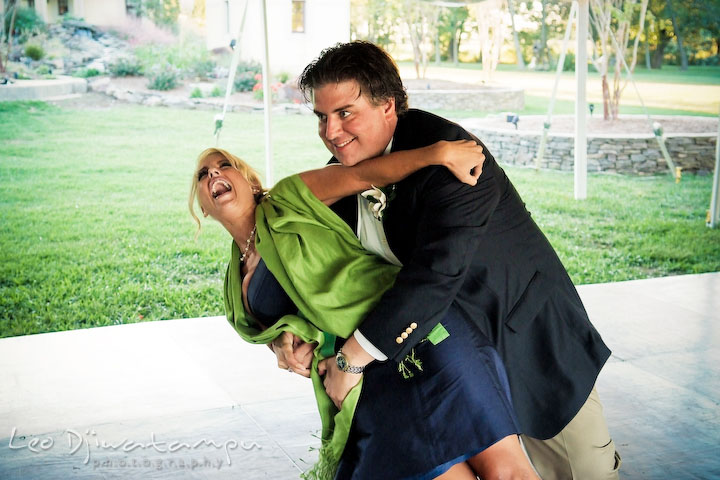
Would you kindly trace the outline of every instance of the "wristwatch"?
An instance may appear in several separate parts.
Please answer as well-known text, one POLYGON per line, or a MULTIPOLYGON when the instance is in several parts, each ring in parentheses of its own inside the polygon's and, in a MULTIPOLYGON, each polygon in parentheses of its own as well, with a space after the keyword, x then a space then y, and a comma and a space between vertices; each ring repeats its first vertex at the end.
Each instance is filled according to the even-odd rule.
POLYGON ((340 348, 336 355, 336 363, 339 370, 343 372, 355 374, 359 374, 363 373, 365 366, 356 366, 348 364, 347 358, 344 354, 340 348))

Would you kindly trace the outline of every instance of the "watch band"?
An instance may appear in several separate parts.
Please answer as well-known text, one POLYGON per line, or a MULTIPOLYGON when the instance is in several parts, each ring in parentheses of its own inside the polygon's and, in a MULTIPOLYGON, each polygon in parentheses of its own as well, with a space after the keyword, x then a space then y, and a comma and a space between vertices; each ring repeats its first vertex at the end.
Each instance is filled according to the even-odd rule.
POLYGON ((365 368, 364 366, 360 366, 350 365, 346 357, 342 351, 342 349, 339 349, 336 355, 336 363, 340 371, 347 373, 358 374, 362 374, 365 368))

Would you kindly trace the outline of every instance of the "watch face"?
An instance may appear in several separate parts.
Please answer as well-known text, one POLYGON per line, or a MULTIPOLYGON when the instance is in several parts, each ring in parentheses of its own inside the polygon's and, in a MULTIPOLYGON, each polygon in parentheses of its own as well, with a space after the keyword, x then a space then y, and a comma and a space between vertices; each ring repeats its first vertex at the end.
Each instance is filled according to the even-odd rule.
POLYGON ((341 355, 337 355, 339 356, 336 356, 336 362, 338 367, 340 371, 346 371, 347 367, 347 361, 345 357, 341 355))

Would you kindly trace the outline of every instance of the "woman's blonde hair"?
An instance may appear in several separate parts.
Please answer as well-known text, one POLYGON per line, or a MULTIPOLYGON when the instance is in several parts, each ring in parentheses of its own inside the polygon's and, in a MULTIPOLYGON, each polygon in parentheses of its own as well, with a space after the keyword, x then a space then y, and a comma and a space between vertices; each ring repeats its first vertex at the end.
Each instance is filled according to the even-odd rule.
POLYGON ((211 155, 218 154, 228 160, 235 169, 239 171, 251 186, 257 186, 258 192, 255 197, 256 203, 260 201, 266 192, 263 188, 258 174, 245 161, 223 149, 215 148, 207 148, 199 154, 197 161, 192 180, 188 203, 189 210, 198 227, 195 237, 199 235, 202 224, 194 209, 194 204, 197 198, 198 188, 198 181, 197 177, 200 165, 211 155))

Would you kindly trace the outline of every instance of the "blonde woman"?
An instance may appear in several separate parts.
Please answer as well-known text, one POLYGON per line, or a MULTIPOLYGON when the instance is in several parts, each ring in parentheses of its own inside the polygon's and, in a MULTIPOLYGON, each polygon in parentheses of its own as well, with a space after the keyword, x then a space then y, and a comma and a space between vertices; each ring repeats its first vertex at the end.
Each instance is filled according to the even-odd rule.
MULTIPOLYGON (((323 427, 319 463, 306 475, 312 478, 364 478, 347 469, 352 462, 342 462, 346 444, 363 440, 350 437, 352 420, 362 392, 362 379, 338 407, 326 394, 317 362, 334 355, 392 283, 399 268, 364 250, 350 228, 326 206, 343 197, 371 189, 376 193, 420 169, 448 167, 462 182, 475 185, 484 160, 482 147, 471 141, 442 142, 420 149, 388 154, 350 167, 334 165, 292 176, 280 181, 271 191, 265 192, 256 173, 241 159, 221 149, 207 149, 199 155, 189 200, 191 215, 201 224, 193 208, 196 200, 203 215, 217 219, 233 237, 231 256, 225 281, 225 304, 228 320, 242 337, 249 342, 269 344, 278 356, 278 365, 312 378, 323 427)), ((460 420, 482 417, 483 428, 478 428, 478 448, 471 452, 475 466, 490 478, 494 472, 501 471, 536 478, 516 439, 519 433, 502 364, 491 346, 475 344, 470 329, 463 326, 461 320, 454 319, 452 341, 424 342, 421 355, 400 368, 391 362, 377 364, 374 371, 397 383, 399 391, 408 388, 431 388, 443 384, 487 382, 492 387, 472 403, 475 413, 461 408, 444 412, 460 420), (447 364, 447 355, 470 356, 469 364, 477 366, 470 372, 434 367, 447 364)), ((453 436, 451 431, 437 431, 411 441, 423 442, 425 451, 401 475, 408 478, 467 478, 466 459, 430 454, 435 446, 453 436)), ((426 413, 397 404, 378 414, 378 421, 398 411, 415 422, 424 422, 426 413)), ((366 205, 376 214, 386 207, 387 198, 379 209, 377 196, 366 205)), ((388 440, 401 445, 402 431, 397 438, 388 440)), ((384 478, 396 478, 394 472, 384 478)))

